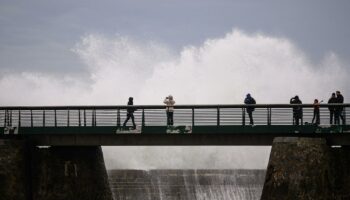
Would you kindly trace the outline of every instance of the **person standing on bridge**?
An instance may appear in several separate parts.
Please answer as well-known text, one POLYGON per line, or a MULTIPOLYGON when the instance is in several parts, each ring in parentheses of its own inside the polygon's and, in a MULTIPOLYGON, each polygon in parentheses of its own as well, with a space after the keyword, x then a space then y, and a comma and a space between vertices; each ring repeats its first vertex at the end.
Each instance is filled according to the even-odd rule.
POLYGON ((315 125, 319 125, 320 123, 320 104, 318 100, 319 99, 315 99, 313 105, 314 110, 313 115, 312 124, 313 124, 315 120, 315 125))
POLYGON ((169 125, 173 125, 173 119, 174 107, 173 107, 175 103, 175 102, 172 95, 167 96, 163 102, 163 103, 167 105, 166 106, 167 122, 168 127, 169 125))
MULTIPOLYGON (((330 114, 330 122, 331 126, 333 123, 333 119, 335 123, 335 108, 336 110, 335 106, 328 106, 328 107, 330 114)), ((334 93, 332 93, 331 97, 328 101, 328 104, 331 104, 336 103, 337 99, 336 101, 336 94, 334 93)))
MULTIPOLYGON (((246 108, 246 110, 249 116, 250 121, 250 125, 254 125, 253 117, 252 114, 255 109, 253 106, 250 106, 246 108)), ((245 101, 244 99, 244 103, 248 105, 255 104, 256 104, 256 102, 254 98, 248 93, 246 96, 245 101)))
MULTIPOLYGON (((303 113, 302 107, 300 106, 293 106, 293 125, 299 125, 299 121, 302 117, 303 113)), ((298 98, 300 97, 296 96, 290 99, 290 104, 302 104, 302 101, 298 98)))
MULTIPOLYGON (((127 117, 123 124, 123 127, 126 127, 126 124, 130 118, 131 118, 133 125, 134 130, 136 127, 136 125, 134 119, 134 111, 137 109, 130 107, 128 107, 127 110, 127 117)), ((128 106, 132 106, 133 104, 133 97, 129 97, 129 100, 127 104, 128 106)))
MULTIPOLYGON (((340 124, 340 119, 341 117, 342 121, 343 126, 345 123, 345 119, 343 113, 343 106, 336 106, 335 111, 335 124, 340 124)), ((340 92, 341 91, 336 91, 336 103, 341 104, 343 104, 344 100, 344 98, 340 92)))

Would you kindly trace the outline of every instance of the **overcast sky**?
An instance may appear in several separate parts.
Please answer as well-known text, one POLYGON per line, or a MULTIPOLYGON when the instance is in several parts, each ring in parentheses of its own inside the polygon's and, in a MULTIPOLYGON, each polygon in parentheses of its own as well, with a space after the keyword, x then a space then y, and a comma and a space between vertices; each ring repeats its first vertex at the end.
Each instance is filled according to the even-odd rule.
POLYGON ((133 0, 103 0, 99 1, 91 0, 62 0, 58 1, 36 0, 0 0, 0 68, 2 72, 17 71, 34 71, 54 73, 84 73, 83 64, 71 50, 84 35, 91 34, 101 34, 107 36, 121 35, 130 37, 142 41, 155 41, 166 45, 176 52, 189 45, 197 45, 209 38, 222 37, 233 29, 239 29, 249 33, 260 32, 271 36, 284 37, 289 39, 306 52, 312 61, 316 62, 327 53, 334 52, 344 60, 348 60, 350 53, 349 37, 350 33, 349 19, 350 1, 344 0, 331 1, 327 0, 312 0, 308 1, 300 0, 286 1, 282 0, 251 0, 247 1, 229 0, 149 0, 145 1, 133 0))

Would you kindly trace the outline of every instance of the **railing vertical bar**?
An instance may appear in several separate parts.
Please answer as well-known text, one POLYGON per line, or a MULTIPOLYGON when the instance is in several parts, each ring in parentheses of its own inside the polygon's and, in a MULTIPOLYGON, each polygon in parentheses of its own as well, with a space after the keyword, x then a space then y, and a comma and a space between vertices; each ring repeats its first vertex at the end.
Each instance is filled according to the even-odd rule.
POLYGON ((56 128, 57 126, 57 110, 54 110, 54 122, 56 128))
POLYGON ((21 127, 21 110, 19 108, 18 113, 19 117, 18 126, 21 127))
POLYGON ((195 125, 195 115, 194 108, 192 108, 192 127, 196 126, 195 125))
POLYGON ((97 111, 98 110, 94 109, 94 126, 97 126, 97 111))
POLYGON ((346 125, 346 107, 344 107, 344 112, 343 110, 344 114, 343 112, 344 121, 344 125, 346 125))
POLYGON ((98 110, 94 109, 94 126, 97 126, 97 111, 98 110))
POLYGON ((91 115, 91 126, 95 125, 94 124, 94 110, 92 108, 91 115))
POLYGON ((5 115, 5 126, 9 126, 9 110, 6 110, 5 115))
POLYGON ((43 127, 45 127, 45 110, 43 110, 43 127))
POLYGON ((12 126, 12 110, 10 110, 10 126, 12 126))
POLYGON ((242 125, 245 126, 245 108, 242 108, 242 125))
POLYGON ((95 119, 96 121, 95 116, 95 109, 92 109, 92 126, 95 126, 95 119))
POLYGON ((304 112, 302 107, 301 118, 301 124, 299 125, 304 125, 303 120, 304 116, 304 112))
POLYGON ((120 109, 117 109, 117 127, 120 127, 121 126, 120 113, 120 109))
POLYGON ((81 110, 79 108, 78 112, 78 116, 79 124, 79 128, 81 125, 81 110))
POLYGON ((6 117, 7 113, 7 110, 4 110, 4 127, 8 126, 7 125, 6 123, 8 122, 6 121, 7 119, 6 120, 7 116, 6 117))
POLYGON ((70 125, 70 111, 68 107, 67 112, 67 127, 71 126, 70 125))
POLYGON ((217 107, 217 126, 220 126, 220 109, 221 108, 217 107))
POLYGON ((143 108, 142 111, 142 128, 145 127, 145 113, 143 108))
POLYGON ((31 123, 31 127, 33 127, 33 113, 31 109, 30 111, 30 115, 31 123))
POLYGON ((84 123, 84 127, 86 127, 86 109, 83 110, 84 123))

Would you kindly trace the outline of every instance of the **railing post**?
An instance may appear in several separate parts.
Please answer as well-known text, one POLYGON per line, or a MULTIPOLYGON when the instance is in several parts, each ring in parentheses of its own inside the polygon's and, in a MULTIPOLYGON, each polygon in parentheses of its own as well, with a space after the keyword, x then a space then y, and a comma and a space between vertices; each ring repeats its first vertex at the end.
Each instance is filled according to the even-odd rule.
POLYGON ((346 108, 348 107, 344 107, 344 112, 343 110, 344 114, 343 112, 344 121, 344 125, 346 125, 346 108))
POLYGON ((271 108, 268 107, 267 110, 268 114, 267 118, 268 116, 267 122, 270 127, 271 123, 271 108))
POLYGON ((217 107, 217 126, 220 126, 220 109, 221 108, 217 107))
POLYGON ((78 116, 79 124, 78 122, 80 128, 81 124, 81 111, 82 110, 78 109, 78 116))
POLYGON ((57 126, 57 110, 54 110, 54 122, 56 128, 57 126))
POLYGON ((192 108, 192 127, 196 126, 195 125, 195 115, 194 108, 192 108))
POLYGON ((5 110, 5 117, 4 126, 9 126, 9 110, 5 110))
POLYGON ((302 109, 301 116, 301 124, 299 125, 304 125, 303 121, 304 111, 303 107, 300 108, 302 109))
POLYGON ((94 115, 94 109, 92 109, 92 119, 91 126, 94 126, 95 122, 93 121, 95 120, 94 115))
POLYGON ((30 110, 30 114, 31 118, 30 116, 31 122, 31 127, 33 127, 33 115, 32 110, 30 110))
POLYGON ((68 107, 67 112, 67 127, 71 126, 70 125, 70 111, 68 107))
POLYGON ((245 126, 245 108, 242 108, 242 125, 245 126))
POLYGON ((143 108, 142 111, 142 129, 145 125, 145 113, 143 108))
POLYGON ((12 110, 10 110, 10 125, 12 128, 12 110))
POLYGON ((21 127, 21 110, 18 110, 19 119, 18 122, 18 126, 21 127))
POLYGON ((93 118, 93 125, 91 126, 96 126, 97 125, 96 118, 96 110, 94 107, 92 116, 93 118))
POLYGON ((120 113, 120 109, 117 109, 117 127, 120 127, 121 126, 120 113))
POLYGON ((84 120, 84 125, 86 128, 86 110, 85 108, 83 112, 84 120))
POLYGON ((4 127, 8 126, 7 125, 6 123, 8 122, 6 120, 7 110, 4 110, 4 127))
POLYGON ((94 122, 95 122, 94 126, 97 126, 97 111, 98 110, 94 109, 94 122))
POLYGON ((45 110, 43 110, 43 127, 45 127, 45 110))

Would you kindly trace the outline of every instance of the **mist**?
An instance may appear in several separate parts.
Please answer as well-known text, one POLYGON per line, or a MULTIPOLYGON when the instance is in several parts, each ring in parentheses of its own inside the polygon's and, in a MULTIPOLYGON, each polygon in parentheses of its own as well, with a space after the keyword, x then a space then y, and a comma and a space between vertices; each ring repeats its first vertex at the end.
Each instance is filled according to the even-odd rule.
MULTIPOLYGON (((187 45, 180 52, 176 52, 166 45, 153 41, 141 41, 125 36, 108 37, 100 34, 88 34, 83 36, 70 51, 81 59, 86 68, 81 73, 89 76, 56 75, 45 73, 35 73, 28 71, 18 74, 11 73, 3 74, 0 79, 0 90, 5 92, 0 98, 0 104, 13 106, 20 105, 125 105, 129 96, 133 96, 135 105, 154 104, 161 104, 164 97, 170 94, 174 96, 176 104, 241 104, 247 93, 251 93, 258 103, 289 103, 289 99, 293 96, 298 95, 304 103, 312 103, 315 98, 327 100, 333 91, 341 90, 345 97, 350 91, 349 84, 347 64, 335 53, 331 51, 320 60, 312 62, 306 54, 291 41, 287 38, 270 36, 262 33, 246 33, 240 30, 234 30, 219 38, 208 39, 199 46, 187 45)), ((104 147, 104 155, 108 168, 137 168, 141 169, 160 168, 266 168, 270 148, 266 147, 110 147, 104 147)))

